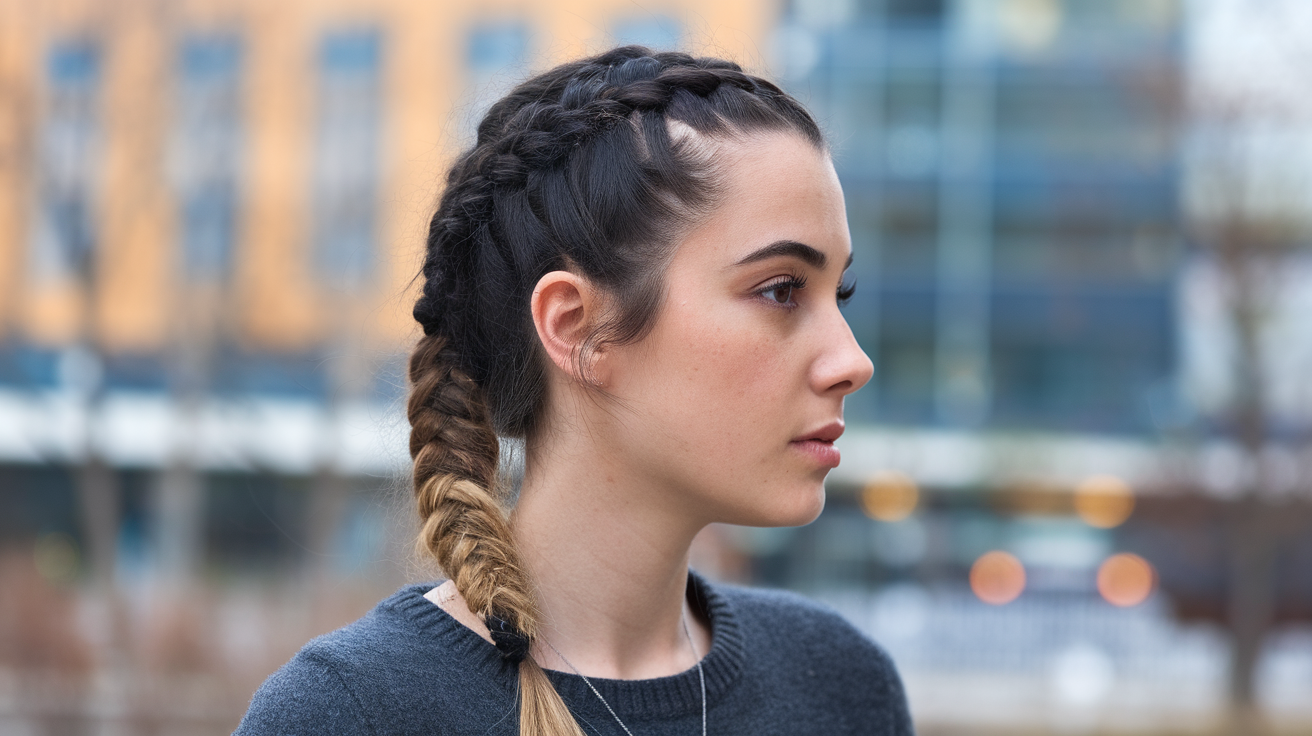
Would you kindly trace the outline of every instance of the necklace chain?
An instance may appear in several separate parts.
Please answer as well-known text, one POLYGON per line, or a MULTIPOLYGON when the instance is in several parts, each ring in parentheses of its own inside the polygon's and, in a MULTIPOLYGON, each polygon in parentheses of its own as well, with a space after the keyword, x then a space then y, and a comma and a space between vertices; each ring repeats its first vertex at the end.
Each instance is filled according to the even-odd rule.
MULTIPOLYGON (((682 617, 682 623, 686 638, 694 655, 699 677, 701 696, 702 736, 707 736, 707 709, 705 679, 701 660, 690 632, 685 611, 682 617)), ((579 676, 607 709, 628 736, 635 736, 588 678, 584 675, 548 641, 544 637, 542 641, 568 666, 579 676)))

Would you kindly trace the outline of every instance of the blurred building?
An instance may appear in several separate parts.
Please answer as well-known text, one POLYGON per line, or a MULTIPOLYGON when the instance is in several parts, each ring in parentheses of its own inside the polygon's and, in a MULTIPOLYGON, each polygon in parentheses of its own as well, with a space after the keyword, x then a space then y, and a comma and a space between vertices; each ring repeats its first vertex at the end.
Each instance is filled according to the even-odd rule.
POLYGON ((1307 645, 1267 634, 1281 623, 1308 621, 1312 584, 1306 571, 1312 453, 1306 448, 1309 331, 1294 325, 1310 290, 1297 229, 1258 218, 1217 225, 1191 201, 1201 188, 1224 213, 1237 195, 1311 212, 1305 189, 1270 187, 1266 171, 1289 172, 1303 163, 1298 147, 1267 148, 1264 164, 1245 153, 1216 167, 1226 129, 1186 145, 1197 122, 1200 57, 1187 3, 1092 0, 874 0, 846 3, 794 0, 775 34, 777 72, 827 122, 848 204, 859 289, 845 313, 876 367, 873 384, 849 399, 843 464, 830 475, 830 504, 816 524, 797 530, 735 530, 760 579, 825 595, 889 645, 923 695, 918 712, 933 723, 1044 722, 1065 730, 1207 728, 1229 696, 1253 702, 1257 679, 1270 712, 1291 713, 1295 664, 1308 658, 1307 645), (1252 267, 1248 289, 1271 294, 1237 306, 1234 288, 1252 267), (1238 240, 1229 257, 1207 238, 1220 230, 1238 240), (1243 550, 1261 547, 1268 561, 1241 570, 1243 550), (1235 328, 1246 318, 1261 322, 1251 343, 1235 328), (1179 618, 1210 621, 1221 629, 1179 627, 1179 618), (1245 361, 1256 352, 1257 378, 1245 385, 1245 361), (1262 397, 1252 412, 1241 403, 1249 391, 1262 397), (1291 241, 1264 247, 1273 229, 1291 241))
POLYGON ((77 728, 79 723, 117 724, 125 732, 231 732, 254 686, 310 637, 357 617, 406 576, 422 575, 409 553, 413 523, 407 480, 404 359, 415 334, 409 314, 427 228, 447 163, 468 143, 481 112, 517 78, 557 62, 627 42, 715 51, 759 65, 758 48, 773 18, 769 6, 748 0, 706 4, 675 0, 637 5, 612 0, 541 3, 395 0, 268 3, 233 0, 95 2, 0 0, 0 590, 0 732, 77 728))
MULTIPOLYGON (((0 475, 3 534, 25 536, 59 530, 80 540, 89 526, 77 519, 77 489, 87 480, 73 471, 89 458, 109 468, 126 526, 145 534, 172 512, 204 516, 213 546, 245 546, 214 525, 242 525, 263 515, 245 497, 284 494, 292 505, 314 506, 311 487, 397 472, 406 461, 402 362, 413 333, 409 304, 444 166, 470 139, 479 114, 516 78, 554 62, 625 42, 708 49, 750 60, 771 19, 767 7, 745 0, 701 8, 676 0, 642 9, 616 2, 541 5, 417 2, 264 4, 222 0, 190 3, 30 3, 0 2, 0 93, 6 101, 0 126, 0 475), (203 514, 196 499, 165 500, 174 485, 209 499, 203 514), (244 494, 224 493, 225 478, 260 489, 244 494)), ((280 529, 304 527, 273 512, 278 524, 259 524, 274 545, 280 529)))
MULTIPOLYGON (((713 529, 693 553, 714 574, 819 593, 888 645, 904 668, 921 723, 1006 729, 1051 718, 1063 730, 1207 726, 1222 692, 1225 642, 1215 631, 1174 628, 1172 612, 1222 619, 1226 558, 1217 539, 1244 477, 1243 455, 1201 414, 1223 404, 1229 356, 1213 267, 1192 260, 1182 201, 1191 185, 1181 137, 1182 96, 1189 73, 1186 4, 1175 0, 792 0, 491 2, 394 0, 103 2, 0 0, 0 587, 34 592, 0 598, 0 672, 58 668, 81 675, 140 645, 140 659, 183 685, 225 672, 229 701, 189 701, 157 686, 152 714, 231 728, 253 686, 309 636, 355 617, 410 570, 404 366, 413 283, 445 165, 469 142, 480 113, 520 75, 625 41, 723 55, 772 74, 810 106, 828 132, 847 198, 859 287, 845 314, 876 367, 873 383, 849 399, 843 463, 830 477, 830 503, 818 522, 800 529, 713 529), (148 615, 146 601, 168 585, 190 591, 205 611, 186 618, 148 615), (62 614, 65 597, 108 588, 131 593, 114 605, 83 601, 83 625, 62 614), (207 598, 186 587, 201 579, 227 592, 207 598), (137 633, 114 617, 116 604, 138 618, 137 633), (1203 489, 1181 505, 1170 493, 1203 489)), ((1312 612, 1305 543, 1281 560, 1283 618, 1312 612)), ((62 686, 84 719, 123 719, 135 700, 86 685, 62 686)), ((0 731, 46 712, 0 686, 0 731)), ((1307 391, 1297 362, 1284 361, 1280 397, 1307 391)), ((1277 697, 1294 704, 1311 676, 1275 678, 1277 697)), ((1300 332, 1298 289, 1275 342, 1300 332)), ((1293 488, 1310 474, 1282 454, 1293 488)), ((1298 669, 1311 659, 1291 655, 1270 666, 1298 669)))
MULTIPOLYGON (((1191 610, 1224 619, 1223 555, 1216 524, 1162 529, 1176 504, 1168 497, 1129 526, 1089 524, 1077 514, 1079 490, 1114 480, 1141 496, 1198 490, 1212 517, 1228 513, 1224 499, 1239 494, 1238 448, 1224 445, 1227 364, 1241 348, 1226 340, 1227 320, 1214 265, 1201 265, 1183 194, 1192 187, 1186 159, 1189 18, 1176 2, 874 0, 852 3, 795 0, 775 33, 778 71, 829 125, 848 202, 860 288, 846 314, 876 366, 875 380, 849 401, 849 416, 860 425, 845 438, 845 462, 831 477, 836 505, 819 525, 778 548, 778 566, 765 568, 781 582, 818 586, 957 578, 990 548, 1014 551, 1031 572, 1030 589, 1095 593, 1097 566, 1118 549, 1150 550, 1168 588, 1179 588, 1191 610), (897 531, 865 524, 862 494, 881 493, 893 469, 920 494, 897 531), (1171 467, 1168 449, 1210 444, 1191 468, 1171 467), (1189 540, 1197 555, 1166 554, 1160 539, 1189 540)), ((1307 386, 1296 367, 1309 342, 1288 325, 1294 311, 1282 306, 1273 358, 1279 419, 1287 425, 1307 386)), ((1304 609, 1306 583, 1285 572, 1289 616, 1304 609)), ((1283 289, 1299 292, 1296 267, 1283 289)))
POLYGON ((799 0, 780 31, 782 72, 830 124, 851 215, 861 301, 848 311, 854 328, 878 367, 875 385, 854 398, 854 418, 914 426, 1027 428, 1125 432, 1153 429, 1152 403, 1177 369, 1173 282, 1183 253, 1178 208, 1179 148, 1175 128, 1182 71, 1182 17, 1174 2, 948 2, 944 0, 877 0, 849 5, 799 0))
MULTIPOLYGON (((828 123, 847 199, 860 287, 846 314, 876 366, 875 380, 848 403, 851 420, 888 429, 848 439, 849 458, 834 479, 858 489, 881 468, 899 469, 932 491, 971 490, 959 503, 988 505, 982 495, 1021 483, 1067 493, 1086 478, 1103 472, 1147 481, 1146 441, 1173 422, 1179 361, 1176 280, 1184 259, 1178 116, 1183 76, 1183 12, 1174 2, 948 2, 944 0, 873 0, 853 4, 796 0, 776 34, 779 71, 828 123)), ((1083 544, 1090 566, 1100 559, 1077 518, 1067 502, 1071 544, 1083 544)))
MULTIPOLYGON (((828 126, 847 200, 859 287, 845 314, 876 367, 873 383, 849 399, 844 463, 831 474, 831 508, 814 528, 775 534, 761 573, 783 585, 874 586, 900 580, 964 582, 970 566, 990 549, 1008 550, 1020 558, 1030 572, 1029 589, 1096 595, 1097 568, 1115 551, 1139 551, 1163 567, 1158 571, 1183 612, 1224 621, 1227 585, 1224 521, 1247 492, 1250 462, 1235 438, 1236 357, 1250 349, 1235 335, 1226 274, 1186 193, 1300 161, 1297 147, 1216 170, 1217 156, 1189 155, 1197 103, 1199 52, 1190 57, 1188 8, 1171 0, 793 0, 774 34, 775 66, 828 126), (1140 514, 1113 523, 1093 524, 1079 514, 1081 492, 1111 484, 1139 497, 1140 514), (904 481, 918 495, 884 529, 886 518, 862 501, 904 481)), ((1280 278, 1253 283, 1274 296, 1257 340, 1273 446, 1258 461, 1271 488, 1257 493, 1306 495, 1311 458, 1296 439, 1306 433, 1310 332, 1294 325, 1311 283, 1299 246, 1272 269, 1280 278)), ((1312 583, 1294 571, 1307 544, 1293 544, 1281 553, 1280 617, 1306 616, 1312 583)), ((1255 190, 1306 219, 1312 207, 1296 188, 1271 188, 1261 173, 1255 190)), ((1224 149, 1224 135, 1212 134, 1192 144, 1206 154, 1224 149)))

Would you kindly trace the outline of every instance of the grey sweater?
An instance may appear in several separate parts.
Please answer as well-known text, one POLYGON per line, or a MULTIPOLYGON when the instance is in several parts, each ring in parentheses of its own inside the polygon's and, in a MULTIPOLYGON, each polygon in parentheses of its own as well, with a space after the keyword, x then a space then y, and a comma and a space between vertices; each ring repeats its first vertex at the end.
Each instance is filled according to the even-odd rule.
MULTIPOLYGON (((496 648, 422 596, 433 584, 405 586, 356 622, 312 641, 258 689, 236 736, 275 734, 444 734, 517 735, 516 667, 502 661, 496 648)), ((868 734, 874 736, 911 736, 913 731, 901 682, 887 654, 833 611, 794 594, 713 584, 691 573, 689 594, 711 620, 712 648, 704 659, 709 734, 754 736, 804 734, 868 734)), ((671 676, 637 681, 591 679, 635 736, 692 735, 701 731, 701 697, 697 669, 671 676)), ((578 675, 547 672, 587 735, 624 736, 619 725, 578 675)))

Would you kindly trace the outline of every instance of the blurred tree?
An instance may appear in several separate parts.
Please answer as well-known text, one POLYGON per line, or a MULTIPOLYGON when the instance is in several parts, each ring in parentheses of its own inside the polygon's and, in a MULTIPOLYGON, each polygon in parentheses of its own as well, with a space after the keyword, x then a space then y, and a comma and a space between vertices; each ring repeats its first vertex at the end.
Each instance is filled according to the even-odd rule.
POLYGON ((1289 307, 1295 289, 1306 289, 1308 246, 1312 213, 1297 184, 1282 175, 1292 151, 1280 152, 1280 133, 1312 124, 1308 111, 1297 108, 1308 95, 1305 71, 1308 61, 1292 31, 1300 26, 1294 16, 1306 14, 1289 2, 1252 3, 1228 0, 1200 5, 1197 40, 1200 49, 1192 86, 1180 117, 1189 146, 1187 217, 1196 256, 1191 277, 1222 318, 1218 335, 1228 362, 1220 372, 1226 378, 1213 400, 1204 399, 1193 460, 1175 476, 1187 491, 1226 498, 1212 505, 1208 527, 1214 531, 1222 568, 1212 613, 1228 628, 1231 644, 1229 680, 1232 731, 1237 734, 1259 733, 1264 727, 1256 702, 1255 676, 1265 640, 1281 617, 1281 563, 1300 534, 1312 531, 1312 479, 1301 461, 1312 449, 1312 407, 1288 405, 1280 385, 1290 377, 1277 366, 1294 347, 1277 339, 1274 324, 1289 307), (1205 445, 1218 439, 1233 459, 1233 483, 1215 477, 1215 465, 1199 461, 1205 445), (1241 12, 1243 29, 1225 28, 1226 41, 1210 46, 1210 33, 1218 32, 1225 16, 1241 12), (1259 64, 1243 48, 1255 42, 1265 49, 1259 64), (1269 84, 1281 75, 1295 81, 1292 88, 1269 84))

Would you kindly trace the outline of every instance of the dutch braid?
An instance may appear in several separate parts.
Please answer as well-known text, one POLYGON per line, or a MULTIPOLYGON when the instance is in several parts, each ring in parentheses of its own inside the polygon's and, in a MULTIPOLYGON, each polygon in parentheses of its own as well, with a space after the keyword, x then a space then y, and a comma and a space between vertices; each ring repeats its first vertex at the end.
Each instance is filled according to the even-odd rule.
POLYGON ((480 124, 475 145, 455 162, 429 228, 423 292, 413 311, 424 332, 410 359, 408 412, 421 547, 431 553, 474 613, 485 618, 504 657, 520 663, 520 736, 582 736, 582 732, 528 649, 540 628, 533 588, 513 541, 497 479, 499 435, 531 438, 541 419, 545 376, 527 299, 543 274, 564 267, 578 271, 614 295, 620 314, 583 343, 585 347, 638 340, 651 325, 663 291, 659 278, 678 232, 709 211, 717 194, 714 166, 692 146, 671 136, 667 124, 678 121, 706 139, 771 130, 792 131, 823 149, 823 136, 807 112, 777 87, 729 62, 630 46, 556 68, 526 81, 491 107, 480 124))

